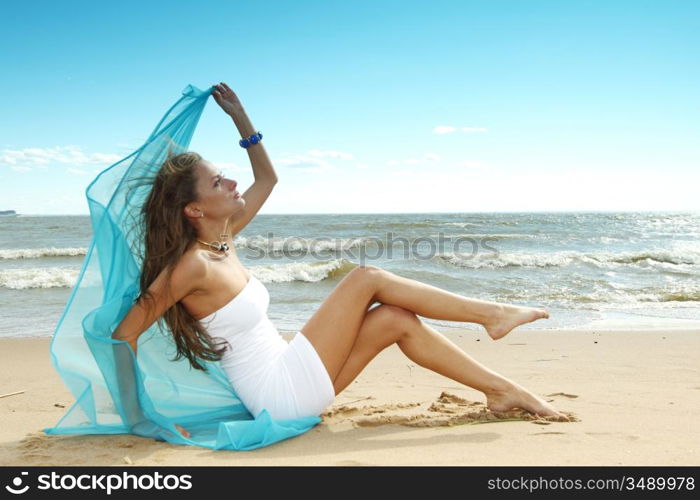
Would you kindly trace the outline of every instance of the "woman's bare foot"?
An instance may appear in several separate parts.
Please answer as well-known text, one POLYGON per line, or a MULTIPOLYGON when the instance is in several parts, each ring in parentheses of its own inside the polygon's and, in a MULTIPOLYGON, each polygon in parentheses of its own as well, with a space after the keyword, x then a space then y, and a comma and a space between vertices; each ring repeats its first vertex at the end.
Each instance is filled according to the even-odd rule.
POLYGON ((534 395, 522 387, 516 384, 511 384, 505 389, 498 391, 494 391, 490 393, 486 393, 487 401, 487 406, 491 411, 498 412, 504 412, 515 408, 519 408, 540 416, 549 416, 558 417, 562 420, 570 420, 566 416, 559 412, 552 406, 543 400, 534 395))
POLYGON ((484 324, 485 327, 490 337, 495 340, 502 338, 517 326, 545 318, 549 318, 549 314, 547 310, 543 308, 534 308, 502 304, 500 314, 496 315, 493 320, 484 324))

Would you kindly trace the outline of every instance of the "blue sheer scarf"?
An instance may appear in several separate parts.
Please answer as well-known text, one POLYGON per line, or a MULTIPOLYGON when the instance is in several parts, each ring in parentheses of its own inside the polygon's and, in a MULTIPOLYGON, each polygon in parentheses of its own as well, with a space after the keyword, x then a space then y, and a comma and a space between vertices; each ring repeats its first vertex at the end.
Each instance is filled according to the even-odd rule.
POLYGON ((138 294, 143 241, 138 223, 140 209, 151 187, 141 180, 155 175, 169 153, 186 151, 213 87, 203 91, 189 84, 177 102, 167 111, 145 143, 133 153, 99 173, 86 190, 93 232, 93 237, 78 278, 53 335, 50 350, 52 363, 76 400, 54 427, 43 429, 46 434, 116 434, 129 433, 172 443, 194 445, 215 449, 252 450, 307 432, 322 420, 319 416, 287 420, 273 420, 265 408, 256 416, 251 415, 232 388, 219 362, 200 361, 208 372, 192 369, 186 357, 174 362, 176 350, 172 335, 156 322, 139 337, 137 357, 127 342, 112 339, 111 334, 131 308, 138 294), (190 432, 190 438, 183 437, 174 425, 179 424, 190 432))

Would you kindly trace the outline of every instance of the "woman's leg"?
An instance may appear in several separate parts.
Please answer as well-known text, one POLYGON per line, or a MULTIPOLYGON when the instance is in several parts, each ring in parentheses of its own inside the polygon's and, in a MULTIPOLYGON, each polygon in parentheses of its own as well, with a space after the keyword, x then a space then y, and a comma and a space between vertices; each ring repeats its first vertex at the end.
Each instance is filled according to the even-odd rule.
POLYGON ((369 307, 375 302, 393 305, 422 316, 439 319, 480 323, 494 339, 502 337, 518 325, 549 316, 544 309, 525 308, 467 298, 418 281, 401 277, 373 266, 361 266, 350 272, 332 292, 301 330, 314 347, 321 358, 332 380, 336 379, 347 359, 355 343, 369 307))
POLYGON ((491 337, 495 340, 503 337, 517 326, 550 316, 546 309, 515 306, 465 297, 418 281, 403 277, 381 269, 382 275, 378 282, 375 298, 380 302, 398 306, 426 318, 477 323, 483 325, 491 337))
POLYGON ((343 391, 359 374, 376 355, 391 344, 396 343, 406 356, 419 365, 484 393, 487 399, 487 406, 494 411, 503 411, 515 408, 520 408, 540 415, 553 416, 563 416, 550 405, 522 387, 484 366, 472 358, 447 338, 423 322, 412 313, 395 306, 382 305, 369 311, 346 362, 333 383, 337 395, 343 391))
POLYGON ((546 402, 512 381, 491 370, 472 358, 446 337, 416 317, 416 322, 411 326, 397 344, 407 357, 419 365, 484 393, 487 399, 487 407, 493 411, 504 411, 514 408, 520 408, 536 414, 548 416, 563 416, 546 402))

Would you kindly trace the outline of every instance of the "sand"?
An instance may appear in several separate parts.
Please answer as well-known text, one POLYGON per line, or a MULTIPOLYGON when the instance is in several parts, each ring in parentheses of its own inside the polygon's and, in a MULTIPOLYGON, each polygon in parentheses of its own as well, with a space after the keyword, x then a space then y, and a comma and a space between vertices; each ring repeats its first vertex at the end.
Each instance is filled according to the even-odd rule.
POLYGON ((502 340, 492 341, 485 333, 472 330, 449 330, 444 333, 476 359, 541 396, 572 417, 572 422, 552 422, 515 411, 497 415, 487 411, 483 394, 412 363, 395 345, 382 352, 322 415, 324 421, 305 434, 253 451, 215 451, 198 447, 175 445, 131 435, 47 436, 41 429, 55 425, 74 400, 49 361, 49 339, 0 339, 0 395, 23 391, 0 399, 0 465, 108 465, 121 466, 222 465, 700 465, 700 330, 598 331, 516 330, 502 340))

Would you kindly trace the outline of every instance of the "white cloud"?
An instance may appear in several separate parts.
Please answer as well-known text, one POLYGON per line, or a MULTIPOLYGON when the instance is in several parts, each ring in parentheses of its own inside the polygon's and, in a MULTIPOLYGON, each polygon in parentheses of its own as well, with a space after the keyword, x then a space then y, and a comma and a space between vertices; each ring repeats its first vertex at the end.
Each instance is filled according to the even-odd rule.
POLYGON ((11 165, 11 169, 18 172, 24 172, 31 171, 32 169, 28 167, 21 166, 17 166, 13 165, 12 167, 11 165))
MULTIPOLYGON (((435 134, 445 134, 457 132, 458 130, 455 126, 449 126, 442 125, 434 127, 433 132, 435 134)), ((458 129, 465 133, 483 132, 487 132, 489 130, 485 127, 462 127, 458 129)))
POLYGON ((363 169, 369 168, 368 167, 368 165, 364 164, 356 164, 356 168, 363 169))
POLYGON ((386 162, 386 166, 392 166, 394 167, 404 165, 414 165, 419 164, 426 161, 434 162, 440 160, 440 156, 434 153, 424 153, 421 159, 415 158, 409 158, 401 160, 390 160, 386 162))
POLYGON ((456 131, 456 128, 451 126, 437 126, 433 129, 433 133, 438 134, 446 134, 451 133, 456 131))
POLYGON ((119 161, 122 157, 115 154, 97 153, 87 154, 83 152, 79 146, 72 145, 49 148, 27 148, 18 150, 8 149, 4 149, 0 150, 0 165, 29 167, 36 166, 45 166, 52 163, 56 163, 67 164, 75 166, 94 165, 110 165, 119 161))
POLYGON ((330 151, 310 150, 308 153, 310 156, 318 158, 336 158, 348 160, 353 158, 353 154, 337 151, 330 151))

